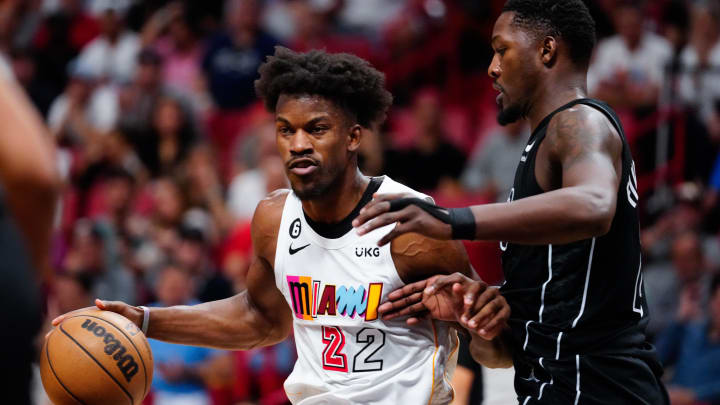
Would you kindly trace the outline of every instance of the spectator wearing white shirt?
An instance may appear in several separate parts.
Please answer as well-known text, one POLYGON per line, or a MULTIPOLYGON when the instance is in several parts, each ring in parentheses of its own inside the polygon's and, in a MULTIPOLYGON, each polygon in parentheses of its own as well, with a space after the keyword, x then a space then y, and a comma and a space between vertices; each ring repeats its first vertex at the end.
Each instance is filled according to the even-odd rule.
POLYGON ((116 92, 107 86, 98 85, 98 78, 90 67, 84 65, 77 60, 69 66, 70 81, 63 93, 54 100, 50 107, 48 115, 48 125, 55 136, 71 143, 81 143, 93 136, 110 132, 115 126, 118 115, 118 106, 116 92))
POLYGON ((94 74, 113 83, 127 83, 133 78, 137 57, 141 47, 141 42, 137 34, 124 28, 124 14, 126 10, 126 3, 121 1, 106 1, 104 6, 97 6, 97 11, 102 10, 98 17, 100 22, 101 34, 82 49, 78 57, 80 62, 92 69, 94 74))
POLYGON ((656 105, 667 67, 672 58, 673 52, 670 42, 644 28, 644 14, 640 7, 630 2, 624 2, 616 9, 614 17, 617 34, 601 41, 598 45, 588 73, 588 89, 593 96, 603 100, 617 108, 629 107, 630 108, 656 105))
POLYGON ((703 122, 707 124, 713 114, 715 102, 720 99, 720 11, 711 3, 701 2, 693 5, 691 17, 691 31, 689 37, 689 42, 680 54, 681 72, 681 77, 679 85, 680 95, 686 105, 696 108, 703 122))

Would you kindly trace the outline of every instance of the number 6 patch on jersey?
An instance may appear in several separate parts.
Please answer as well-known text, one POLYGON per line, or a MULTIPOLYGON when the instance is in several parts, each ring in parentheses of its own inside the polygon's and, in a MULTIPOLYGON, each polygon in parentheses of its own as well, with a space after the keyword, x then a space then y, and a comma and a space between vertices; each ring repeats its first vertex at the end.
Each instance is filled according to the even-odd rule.
MULTIPOLYGON (((356 335, 355 340, 358 345, 362 344, 361 348, 353 358, 353 363, 352 372, 358 372, 381 371, 383 367, 383 359, 375 357, 385 344, 385 332, 379 329, 366 327, 360 330, 356 335)), ((343 351, 345 347, 345 334, 338 326, 322 326, 322 340, 325 345, 322 356, 323 368, 326 370, 335 371, 348 372, 347 356, 343 351)))

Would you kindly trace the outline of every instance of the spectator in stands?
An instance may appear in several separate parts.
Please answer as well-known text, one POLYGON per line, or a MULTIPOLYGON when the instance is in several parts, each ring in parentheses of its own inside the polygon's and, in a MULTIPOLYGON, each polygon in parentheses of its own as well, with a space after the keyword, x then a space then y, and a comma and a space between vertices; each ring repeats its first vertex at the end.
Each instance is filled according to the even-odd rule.
POLYGON ((57 95, 65 88, 67 78, 66 74, 68 63, 77 56, 82 49, 100 33, 100 28, 96 19, 85 11, 82 0, 62 0, 59 8, 45 17, 36 32, 32 43, 35 53, 39 80, 45 85, 49 86, 53 94, 57 95))
POLYGON ((678 235, 672 243, 671 255, 672 263, 648 265, 644 273, 644 285, 647 296, 648 309, 651 314, 648 330, 649 335, 655 335, 669 324, 684 300, 698 300, 703 305, 707 302, 709 281, 710 276, 707 270, 707 266, 699 235, 691 230, 678 235))
POLYGON ((335 32, 333 22, 336 18, 338 13, 343 5, 341 1, 332 0, 323 2, 301 1, 294 8, 294 19, 295 33, 290 43, 292 49, 303 52, 313 49, 324 49, 330 53, 346 52, 354 54, 366 60, 373 61, 374 57, 370 43, 364 37, 345 34, 335 32))
POLYGON ((233 295, 232 285, 214 266, 210 258, 209 248, 203 231, 197 228, 193 228, 186 225, 180 228, 180 242, 177 246, 174 256, 175 261, 180 268, 187 272, 190 277, 193 284, 193 291, 198 299, 202 302, 212 301, 226 298, 233 295))
POLYGON ((275 46, 278 42, 259 27, 259 18, 261 11, 261 3, 256 0, 226 0, 225 7, 225 30, 210 40, 202 64, 210 92, 215 103, 222 110, 233 110, 242 109, 256 100, 254 89, 254 80, 258 77, 257 69, 267 55, 273 54, 275 46))
POLYGON ((99 83, 99 78, 92 68, 80 60, 76 60, 69 68, 71 79, 64 92, 53 101, 48 114, 48 124, 51 130, 62 144, 82 144, 91 138, 105 134, 112 130, 116 124, 118 113, 117 97, 112 89, 99 83))
POLYGON ((702 120, 707 124, 714 112, 715 104, 720 97, 720 11, 716 2, 696 2, 692 4, 691 23, 691 29, 689 37, 689 42, 680 55, 681 69, 680 94, 684 103, 698 110, 702 120))
POLYGON ((668 41, 645 28, 643 10, 639 3, 632 1, 622 1, 615 11, 614 20, 618 34, 600 41, 588 73, 588 89, 593 96, 605 101, 617 108, 631 108, 656 106, 668 65, 672 59, 673 51, 668 41))
POLYGON ((94 297, 102 297, 109 300, 121 300, 127 302, 135 303, 136 292, 134 279, 119 257, 116 241, 108 229, 89 220, 85 219, 77 222, 75 228, 71 247, 63 262, 65 271, 72 275, 89 275, 93 280, 92 292, 94 297))
POLYGON ((142 133, 150 131, 152 123, 152 116, 153 110, 162 96, 167 94, 162 83, 162 60, 156 52, 150 49, 145 49, 139 53, 133 80, 128 84, 118 89, 118 101, 120 112, 118 124, 118 128, 130 137, 137 136, 142 133))
POLYGON ((485 194, 492 201, 504 201, 508 198, 510 189, 514 181, 515 169, 529 137, 529 131, 525 123, 522 122, 496 128, 480 143, 476 147, 470 160, 464 171, 461 179, 463 187, 469 192, 485 194))
POLYGON ((201 111, 206 105, 204 85, 200 67, 202 56, 204 51, 198 33, 197 22, 193 16, 189 15, 183 4, 179 2, 172 2, 156 12, 145 25, 142 32, 142 42, 144 47, 149 47, 159 54, 163 61, 161 76, 166 87, 178 95, 191 101, 196 111, 201 111))
POLYGON ((100 25, 101 31, 98 37, 84 47, 78 57, 80 62, 88 66, 94 75, 114 83, 127 83, 132 79, 138 54, 140 50, 140 40, 136 34, 124 27, 124 15, 128 3, 115 0, 103 0, 104 5, 99 7, 100 15, 100 25))
POLYGON ((652 225, 646 225, 641 231, 641 240, 644 266, 659 263, 667 263, 670 259, 673 241, 681 234, 694 231, 703 228, 702 195, 702 189, 692 182, 686 182, 676 186, 673 191, 671 207, 660 215, 652 225))
POLYGON ((407 150, 389 150, 385 158, 385 166, 387 174, 410 187, 420 190, 434 190, 444 182, 456 182, 462 172, 466 158, 463 152, 447 141, 443 126, 443 111, 438 92, 431 89, 427 89, 416 96, 413 106, 413 113, 418 132, 415 137, 414 146, 407 150))
POLYGON ((186 198, 177 182, 170 177, 161 177, 155 181, 152 187, 152 193, 154 202, 153 207, 152 220, 159 226, 165 228, 178 228, 181 223, 183 214, 187 208, 186 198))
POLYGON ((191 204, 207 213, 208 218, 213 224, 208 242, 213 243, 226 235, 235 225, 236 219, 231 210, 226 206, 223 186, 218 168, 216 156, 209 144, 197 144, 191 150, 183 168, 185 177, 184 185, 191 204))
POLYGON ((139 157, 153 178, 163 175, 169 175, 173 173, 187 156, 192 146, 197 139, 195 128, 187 111, 178 99, 165 96, 159 99, 153 108, 150 130, 129 135, 131 142, 138 153, 139 157))
POLYGON ((674 366, 668 389, 672 405, 683 405, 704 404, 715 405, 720 404, 720 275, 714 275, 710 285, 710 299, 706 315, 699 316, 705 307, 699 300, 685 296, 677 312, 676 318, 660 335, 657 341, 658 354, 665 366, 674 366))
MULTIPOLYGON (((152 350, 155 367, 154 377, 152 383, 153 405, 210 405, 210 399, 202 380, 203 368, 216 355, 223 353, 217 351, 201 347, 172 344, 156 340, 150 338, 149 342, 152 350)), ((157 302, 152 306, 185 305, 190 305, 198 303, 192 294, 193 289, 190 275, 185 271, 174 265, 168 263, 161 271, 156 283, 156 289, 157 302)))
POLYGON ((49 304, 48 310, 58 314, 62 314, 71 311, 92 305, 93 297, 91 297, 92 279, 88 274, 81 273, 79 274, 60 274, 55 277, 52 300, 49 304))
POLYGON ((237 173, 229 183, 227 201, 228 207, 236 218, 242 221, 249 221, 252 217, 257 203, 271 192, 279 188, 287 187, 287 180, 284 173, 284 164, 278 157, 275 142, 275 123, 269 121, 251 129, 247 135, 238 146, 236 162, 237 173))

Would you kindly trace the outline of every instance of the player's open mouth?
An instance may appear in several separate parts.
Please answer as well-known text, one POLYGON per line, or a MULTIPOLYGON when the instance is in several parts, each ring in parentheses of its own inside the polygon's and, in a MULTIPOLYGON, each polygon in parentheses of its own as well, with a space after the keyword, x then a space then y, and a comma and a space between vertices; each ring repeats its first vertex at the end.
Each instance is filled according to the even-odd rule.
POLYGON ((307 158, 303 158, 292 161, 289 165, 289 170, 296 175, 300 176, 304 176, 310 174, 316 170, 318 166, 316 162, 311 159, 307 158))

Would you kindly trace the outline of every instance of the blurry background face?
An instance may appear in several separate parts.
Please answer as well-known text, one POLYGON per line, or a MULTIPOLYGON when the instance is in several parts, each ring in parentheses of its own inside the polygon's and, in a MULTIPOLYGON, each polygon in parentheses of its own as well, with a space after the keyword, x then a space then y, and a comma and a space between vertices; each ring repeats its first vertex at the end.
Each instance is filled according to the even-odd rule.
POLYGON ((258 17, 260 10, 256 0, 227 0, 225 7, 225 20, 228 27, 232 30, 253 30, 257 28, 258 22, 258 17))
POLYGON ((140 87, 150 89, 154 87, 159 83, 160 79, 160 69, 158 64, 147 61, 139 64, 137 69, 135 78, 136 82, 140 87))
POLYGON ((426 90, 417 97, 414 107, 414 115, 419 127, 424 131, 431 131, 437 128, 442 122, 442 110, 438 93, 433 90, 426 90))
POLYGON ((117 36, 120 32, 122 23, 122 17, 115 11, 109 10, 102 14, 100 21, 100 25, 102 33, 107 36, 113 38, 117 36))
POLYGON ((159 134, 163 135, 166 134, 175 134, 179 132, 183 124, 183 116, 182 111, 177 102, 171 99, 166 98, 161 100, 155 110, 153 121, 155 127, 159 134))
POLYGON ((55 278, 55 285, 54 292, 58 307, 59 313, 64 313, 91 305, 91 300, 89 288, 91 280, 76 276, 62 275, 55 278))
POLYGON ((203 236, 201 231, 196 229, 183 229, 181 232, 181 238, 179 243, 175 252, 175 259, 180 267, 193 273, 198 273, 204 270, 203 266, 206 259, 206 247, 203 236))
POLYGON ((637 46, 641 38, 643 31, 643 16, 641 10, 637 7, 625 5, 616 10, 615 21, 617 32, 624 38, 631 48, 637 46))
POLYGON ((154 205, 157 218, 160 222, 169 224, 178 223, 183 213, 184 205, 180 188, 172 181, 168 179, 162 179, 155 184, 154 193, 154 205))
POLYGON ((191 297, 192 293, 192 284, 190 276, 185 272, 174 266, 166 266, 157 281, 156 295, 159 302, 166 306, 179 305, 187 303, 191 297))
POLYGON ((104 189, 107 208, 109 212, 114 213, 128 209, 133 195, 133 185, 130 179, 123 177, 115 177, 107 181, 104 189))
POLYGON ((347 149, 348 127, 344 111, 329 100, 316 96, 291 96, 281 95, 278 101, 276 111, 276 140, 279 153, 285 164, 286 172, 292 188, 300 199, 313 199, 321 196, 337 183, 349 164, 349 153, 347 149), (307 174, 295 173, 297 163, 304 167, 315 166, 315 170, 307 174))
POLYGON ((672 248, 672 259, 675 267, 681 280, 686 281, 692 281, 701 275, 704 269, 703 253, 699 238, 693 233, 688 233, 680 234, 674 242, 672 248))

